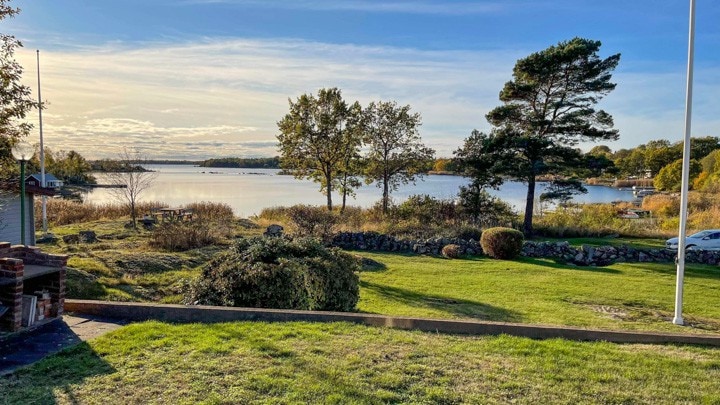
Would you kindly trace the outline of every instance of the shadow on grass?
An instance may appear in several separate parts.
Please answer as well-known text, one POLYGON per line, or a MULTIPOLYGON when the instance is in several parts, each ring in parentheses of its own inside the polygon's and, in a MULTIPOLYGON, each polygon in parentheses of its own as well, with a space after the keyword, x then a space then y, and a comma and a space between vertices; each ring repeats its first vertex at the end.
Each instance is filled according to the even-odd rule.
POLYGON ((548 259, 541 259, 535 258, 523 257, 518 259, 518 261, 528 264, 556 269, 574 271, 580 271, 615 274, 620 274, 621 271, 607 267, 595 266, 588 266, 570 265, 547 260, 548 259))
POLYGON ((481 320, 499 321, 508 322, 519 322, 523 319, 520 314, 514 311, 470 300, 455 298, 432 294, 421 293, 402 288, 394 287, 361 280, 360 283, 361 288, 371 291, 384 299, 412 307, 440 310, 459 317, 470 318, 481 320))
POLYGON ((387 270, 387 266, 383 263, 366 257, 361 257, 361 268, 363 272, 381 272, 387 270))
POLYGON ((84 271, 70 267, 67 267, 67 279, 66 284, 67 294, 67 298, 89 299, 94 299, 99 300, 105 298, 107 294, 103 285, 98 281, 98 277, 84 271))
POLYGON ((87 378, 114 373, 115 369, 95 353, 91 347, 84 341, 45 358, 27 367, 18 369, 8 374, 0 376, 0 403, 5 404, 37 403, 42 404, 51 404, 58 403, 57 394, 65 397, 63 403, 82 403, 75 396, 73 386, 80 384, 87 378))

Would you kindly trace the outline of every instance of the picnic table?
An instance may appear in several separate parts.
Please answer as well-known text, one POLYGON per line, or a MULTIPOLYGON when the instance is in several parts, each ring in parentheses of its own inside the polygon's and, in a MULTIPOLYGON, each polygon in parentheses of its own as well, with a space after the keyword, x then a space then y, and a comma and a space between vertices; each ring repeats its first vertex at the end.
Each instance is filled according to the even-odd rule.
POLYGON ((193 213, 191 209, 188 209, 180 207, 164 207, 151 210, 151 216, 157 221, 175 221, 192 220, 193 213))

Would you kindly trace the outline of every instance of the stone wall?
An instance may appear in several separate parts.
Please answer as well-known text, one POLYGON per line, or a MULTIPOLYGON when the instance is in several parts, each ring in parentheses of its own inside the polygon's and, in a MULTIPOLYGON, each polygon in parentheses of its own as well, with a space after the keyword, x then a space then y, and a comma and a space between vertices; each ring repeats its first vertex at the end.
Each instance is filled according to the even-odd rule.
MULTIPOLYGON (((591 265, 602 266, 617 262, 674 262, 676 257, 676 251, 664 249, 637 249, 626 245, 616 246, 590 246, 584 245, 580 247, 570 246, 568 242, 539 242, 525 241, 523 248, 522 255, 529 257, 561 259, 566 262, 581 265, 591 265)), ((686 262, 716 265, 720 264, 720 251, 711 251, 689 250, 686 254, 686 262)))
MULTIPOLYGON (((521 255, 528 257, 557 259, 568 263, 585 266, 603 266, 618 262, 675 262, 676 252, 664 249, 637 249, 626 245, 616 246, 588 246, 584 245, 580 247, 571 246, 568 242, 543 242, 525 241, 521 255)), ((372 232, 342 232, 333 236, 329 244, 345 249, 388 252, 392 252, 440 255, 443 247, 449 244, 458 244, 465 255, 479 255, 483 253, 478 241, 452 238, 438 238, 411 240, 400 240, 390 236, 372 232)), ((686 253, 686 262, 716 265, 720 264, 720 251, 699 251, 691 250, 686 253)))
POLYGON ((408 253, 440 255, 443 247, 449 244, 455 244, 459 245, 464 255, 478 255, 483 253, 478 241, 453 238, 437 238, 410 240, 399 240, 394 237, 374 232, 342 232, 334 235, 330 242, 332 246, 340 247, 344 249, 408 253))

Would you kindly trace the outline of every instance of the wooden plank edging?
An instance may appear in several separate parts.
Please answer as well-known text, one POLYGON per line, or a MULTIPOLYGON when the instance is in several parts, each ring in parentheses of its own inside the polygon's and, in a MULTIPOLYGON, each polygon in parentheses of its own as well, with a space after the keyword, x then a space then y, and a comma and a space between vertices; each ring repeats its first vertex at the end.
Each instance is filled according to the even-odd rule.
POLYGON ((287 322, 295 321, 316 322, 348 322, 366 325, 390 327, 399 329, 458 334, 481 335, 498 335, 502 334, 537 339, 561 338, 578 341, 605 341, 619 343, 648 343, 661 344, 672 343, 720 346, 720 335, 698 334, 682 334, 647 332, 598 330, 558 326, 522 324, 469 320, 453 320, 387 316, 374 314, 343 312, 308 311, 206 306, 190 306, 166 304, 98 301, 65 299, 65 312, 117 318, 133 321, 153 320, 177 323, 212 323, 244 321, 287 322))

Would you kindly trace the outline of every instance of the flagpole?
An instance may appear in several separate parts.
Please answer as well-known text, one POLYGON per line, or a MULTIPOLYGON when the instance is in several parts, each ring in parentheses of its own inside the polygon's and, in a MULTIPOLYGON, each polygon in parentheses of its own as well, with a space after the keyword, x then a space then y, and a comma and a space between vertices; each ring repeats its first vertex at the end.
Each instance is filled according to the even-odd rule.
POLYGON ((694 49, 695 13, 695 0, 690 0, 690 11, 687 72, 686 100, 685 117, 685 125, 682 172, 682 181, 680 211, 680 216, 677 263, 675 308, 674 317, 672 322, 677 325, 684 325, 682 314, 686 241, 685 239, 687 220, 688 192, 689 188, 689 168, 691 133, 692 95, 693 75, 694 49))
MULTIPOLYGON (((37 60, 37 70, 38 92, 38 102, 40 103, 39 110, 39 124, 40 146, 40 157, 41 179, 41 187, 46 188, 45 169, 44 149, 43 134, 42 111, 43 110, 41 94, 40 77, 40 61, 39 50, 36 50, 37 60)), ((42 217, 43 235, 47 235, 48 231, 47 224, 47 196, 43 195, 42 198, 42 217)))

